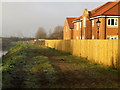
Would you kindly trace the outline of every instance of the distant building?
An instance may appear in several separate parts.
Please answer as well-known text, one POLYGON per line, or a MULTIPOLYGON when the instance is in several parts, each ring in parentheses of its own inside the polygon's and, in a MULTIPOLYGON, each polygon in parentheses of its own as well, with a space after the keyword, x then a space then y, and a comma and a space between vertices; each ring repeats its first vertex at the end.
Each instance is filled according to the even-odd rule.
POLYGON ((117 2, 108 2, 96 8, 91 11, 89 11, 86 9, 84 10, 83 15, 79 16, 81 17, 75 18, 66 18, 66 20, 64 26, 64 40, 73 39, 118 39, 118 30, 120 30, 118 27, 118 25, 120 22, 120 13, 118 9, 120 8, 120 0, 115 1, 117 2))

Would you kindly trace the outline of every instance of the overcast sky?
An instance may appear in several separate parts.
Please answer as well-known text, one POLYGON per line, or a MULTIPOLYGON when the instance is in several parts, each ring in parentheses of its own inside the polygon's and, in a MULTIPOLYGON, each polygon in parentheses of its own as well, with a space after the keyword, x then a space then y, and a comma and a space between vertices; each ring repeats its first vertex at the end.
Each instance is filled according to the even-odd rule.
MULTIPOLYGON (((78 16, 82 15, 84 9, 87 8, 89 10, 91 10, 101 5, 106 2, 6 2, 2 3, 2 36, 21 36, 30 37, 34 37, 35 34, 38 28, 41 27, 45 28, 46 32, 48 33, 50 29, 53 30, 55 26, 60 25, 64 26, 65 18, 68 17, 80 17, 78 16)), ((102 0, 105 1, 107 0, 102 0)))

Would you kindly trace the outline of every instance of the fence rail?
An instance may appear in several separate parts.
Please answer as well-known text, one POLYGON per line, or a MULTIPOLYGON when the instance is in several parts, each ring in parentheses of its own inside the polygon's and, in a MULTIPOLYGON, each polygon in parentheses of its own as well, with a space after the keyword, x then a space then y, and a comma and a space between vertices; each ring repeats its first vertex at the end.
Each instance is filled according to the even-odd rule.
POLYGON ((117 64, 119 64, 118 59, 118 40, 45 40, 45 46, 46 46, 57 49, 58 50, 64 51, 65 52, 69 52, 74 55, 77 56, 84 57, 93 62, 99 63, 104 65, 111 66, 115 68, 118 68, 119 65, 117 64))

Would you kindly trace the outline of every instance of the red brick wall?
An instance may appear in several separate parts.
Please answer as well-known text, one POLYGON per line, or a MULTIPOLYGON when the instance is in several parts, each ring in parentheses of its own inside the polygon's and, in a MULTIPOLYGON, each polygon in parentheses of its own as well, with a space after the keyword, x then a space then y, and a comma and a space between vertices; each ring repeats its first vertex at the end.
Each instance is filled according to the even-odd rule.
POLYGON ((106 27, 106 23, 104 22, 106 22, 105 18, 99 18, 99 20, 101 23, 100 22, 99 34, 99 39, 105 39, 105 34, 106 30, 105 32, 106 27))
POLYGON ((72 39, 72 35, 73 37, 72 33, 72 29, 69 28, 67 20, 66 19, 64 26, 64 33, 63 31, 64 40, 68 40, 72 39))
POLYGON ((92 25, 91 20, 88 19, 86 22, 86 27, 87 25, 86 30, 86 39, 91 39, 92 37, 92 25))
POLYGON ((80 39, 81 33, 80 26, 80 22, 77 22, 78 27, 77 29, 76 23, 74 23, 74 27, 73 34, 73 39, 77 39, 77 36, 79 40, 80 39))
POLYGON ((85 39, 85 34, 84 36, 85 33, 85 29, 87 28, 83 26, 83 19, 82 22, 82 39, 84 37, 85 39))
MULTIPOLYGON (((97 24, 96 23, 98 19, 93 19, 94 21, 94 25, 92 25, 92 37, 94 37, 94 39, 97 39, 97 29, 98 31, 97 24)), ((91 21, 92 23, 92 20, 91 21)))

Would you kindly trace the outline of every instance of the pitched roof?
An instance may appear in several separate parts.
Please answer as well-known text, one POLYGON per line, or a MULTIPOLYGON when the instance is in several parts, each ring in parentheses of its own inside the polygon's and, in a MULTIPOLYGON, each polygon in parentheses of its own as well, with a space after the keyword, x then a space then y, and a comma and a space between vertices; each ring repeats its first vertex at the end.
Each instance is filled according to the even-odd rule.
POLYGON ((82 18, 82 16, 78 17, 73 20, 78 20, 82 18))
POLYGON ((107 15, 120 15, 120 13, 118 9, 119 8, 120 10, 120 2, 118 3, 107 11, 102 14, 107 15))
POLYGON ((73 29, 74 27, 74 23, 71 22, 76 18, 69 18, 67 17, 66 19, 68 23, 69 28, 73 29))
POLYGON ((119 15, 118 10, 118 6, 120 6, 120 2, 108 2, 102 5, 97 8, 96 8, 91 11, 90 12, 90 17, 92 17, 100 15, 119 15))
MULTIPOLYGON (((120 15, 120 13, 118 9, 119 7, 120 9, 120 0, 116 0, 115 2, 108 2, 96 8, 91 11, 89 11, 89 13, 90 15, 88 16, 93 17, 101 15, 120 15)), ((82 18, 82 16, 78 17, 72 20, 75 21, 73 20, 78 20, 82 18)))

